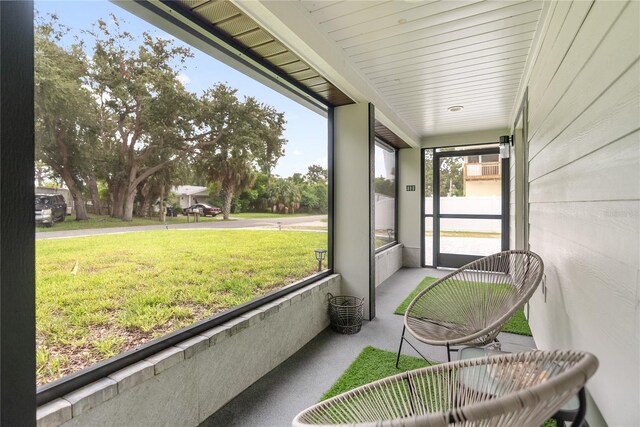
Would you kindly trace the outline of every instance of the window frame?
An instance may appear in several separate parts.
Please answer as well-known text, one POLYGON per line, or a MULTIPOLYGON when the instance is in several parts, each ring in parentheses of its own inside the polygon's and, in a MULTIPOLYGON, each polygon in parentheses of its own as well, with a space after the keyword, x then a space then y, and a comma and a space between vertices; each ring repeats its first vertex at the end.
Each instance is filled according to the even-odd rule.
POLYGON ((525 91, 513 124, 513 132, 511 136, 511 155, 516 157, 516 171, 515 180, 521 179, 522 185, 522 189, 519 195, 517 191, 513 193, 516 200, 516 216, 518 212, 518 200, 522 205, 522 224, 520 229, 517 224, 513 231, 515 235, 522 238, 522 246, 525 250, 529 250, 529 237, 530 233, 529 226, 530 209, 529 198, 529 148, 528 133, 529 129, 528 116, 529 109, 528 90, 526 86, 525 91), (517 162, 518 156, 523 156, 522 175, 518 177, 518 172, 517 162), (518 122, 522 120, 521 134, 518 136, 518 122), (518 146, 517 142, 521 136, 523 142, 518 146))
MULTIPOLYGON (((399 165, 399 149, 389 143, 378 135, 375 135, 374 150, 375 152, 375 146, 379 146, 383 149, 394 153, 394 236, 394 240, 385 244, 375 249, 375 254, 382 252, 398 244, 398 226, 399 224, 398 219, 399 203, 398 199, 399 191, 399 181, 398 177, 399 165)), ((374 164, 374 194, 375 192, 375 166, 374 164)), ((374 226, 374 246, 375 244, 375 224, 374 226)), ((375 202, 373 205, 374 213, 375 218, 375 202)))
POLYGON ((35 259, 34 148, 34 62, 33 1, 26 0, 19 2, 0 2, 0 56, 3 70, 0 76, 1 107, 0 112, 0 181, 3 185, 0 200, 0 232, 1 236, 0 278, 0 425, 36 426, 35 379, 36 354, 35 347, 35 259))
MULTIPOLYGON (((334 152, 333 119, 333 105, 318 96, 307 88, 225 34, 194 20, 188 25, 165 11, 145 2, 136 2, 135 6, 142 6, 151 16, 140 14, 129 6, 122 9, 148 22, 153 26, 171 33, 166 27, 168 24, 179 31, 186 31, 198 40, 221 52, 229 62, 229 66, 260 82, 256 77, 239 70, 235 64, 240 64, 267 78, 280 87, 281 95, 292 94, 295 101, 313 111, 322 110, 326 115, 328 129, 327 142, 328 190, 327 269, 220 313, 145 343, 138 347, 107 359, 36 388, 36 406, 43 405, 164 350, 282 297, 334 274, 334 233, 333 202, 334 190, 333 159, 334 152), (196 25, 210 36, 206 37, 200 32, 195 30, 196 25)), ((33 209, 32 194, 29 206, 33 209)), ((35 364, 32 365, 34 379, 35 377, 35 364)), ((183 39, 185 44, 192 46, 193 44, 183 39)), ((33 171, 29 182, 33 185, 33 171)), ((33 20, 31 20, 31 33, 33 30, 33 20)), ((35 308, 32 316, 35 322, 35 308)), ((32 75, 34 71, 32 67, 29 71, 32 75)), ((33 3, 29 1, 30 7, 34 7, 33 3)), ((36 146, 31 146, 32 153, 36 146)), ((31 302, 35 303, 35 296, 31 302)))

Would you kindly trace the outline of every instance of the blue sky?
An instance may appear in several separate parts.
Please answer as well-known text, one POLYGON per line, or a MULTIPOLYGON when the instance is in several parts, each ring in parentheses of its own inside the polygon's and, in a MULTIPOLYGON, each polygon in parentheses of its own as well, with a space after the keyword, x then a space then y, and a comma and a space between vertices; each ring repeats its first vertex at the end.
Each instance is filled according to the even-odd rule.
MULTIPOLYGON (((288 141, 285 147, 285 156, 279 160, 274 173, 284 177, 289 176, 296 172, 305 173, 310 164, 319 164, 327 168, 327 122, 325 118, 198 50, 191 47, 195 57, 187 60, 186 68, 181 77, 183 83, 188 90, 197 94, 219 82, 225 82, 230 86, 238 89, 238 97, 252 96, 264 103, 271 105, 285 114, 287 122, 285 137, 288 141)), ((173 37, 132 14, 107 1, 35 1, 35 8, 41 15, 56 13, 60 22, 71 28, 73 34, 78 34, 81 29, 88 29, 100 18, 107 20, 110 14, 116 15, 120 21, 124 21, 123 28, 135 35, 141 35, 145 30, 162 37, 173 37)), ((177 45, 185 44, 178 39, 174 39, 177 45)))

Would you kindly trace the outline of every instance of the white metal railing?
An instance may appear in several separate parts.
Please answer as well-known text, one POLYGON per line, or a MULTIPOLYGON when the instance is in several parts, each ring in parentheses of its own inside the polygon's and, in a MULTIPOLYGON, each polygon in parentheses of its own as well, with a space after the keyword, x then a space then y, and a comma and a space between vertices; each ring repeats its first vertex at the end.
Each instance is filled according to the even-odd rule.
POLYGON ((495 179, 500 178, 501 174, 501 164, 499 161, 497 162, 469 163, 465 163, 464 168, 464 174, 465 180, 495 179))

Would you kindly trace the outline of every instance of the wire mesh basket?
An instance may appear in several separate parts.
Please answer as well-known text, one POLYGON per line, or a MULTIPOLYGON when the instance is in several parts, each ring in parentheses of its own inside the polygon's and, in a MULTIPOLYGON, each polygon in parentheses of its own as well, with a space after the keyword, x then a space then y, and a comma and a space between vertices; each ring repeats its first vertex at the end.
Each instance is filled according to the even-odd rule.
POLYGON ((361 330, 363 315, 363 308, 364 298, 360 298, 353 296, 334 296, 329 292, 329 313, 331 328, 335 331, 342 334, 353 334, 357 333, 361 330))

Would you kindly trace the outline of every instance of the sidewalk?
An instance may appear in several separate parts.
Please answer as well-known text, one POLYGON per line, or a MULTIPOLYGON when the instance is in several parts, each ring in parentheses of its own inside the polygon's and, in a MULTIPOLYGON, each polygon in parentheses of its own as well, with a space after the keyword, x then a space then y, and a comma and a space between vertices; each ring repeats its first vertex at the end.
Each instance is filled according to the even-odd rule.
POLYGON ((202 222, 196 223, 170 224, 166 225, 161 223, 154 225, 126 226, 120 227, 102 228, 75 230, 36 232, 36 240, 41 240, 61 238, 82 237, 87 236, 109 234, 119 234, 137 232, 160 230, 187 230, 210 229, 230 229, 249 228, 272 229, 279 229, 279 222, 283 228, 293 228, 297 229, 304 228, 305 224, 309 224, 310 229, 315 229, 318 224, 323 224, 326 230, 327 223, 320 222, 327 215, 314 215, 312 216, 285 218, 261 219, 239 219, 231 221, 202 222))

